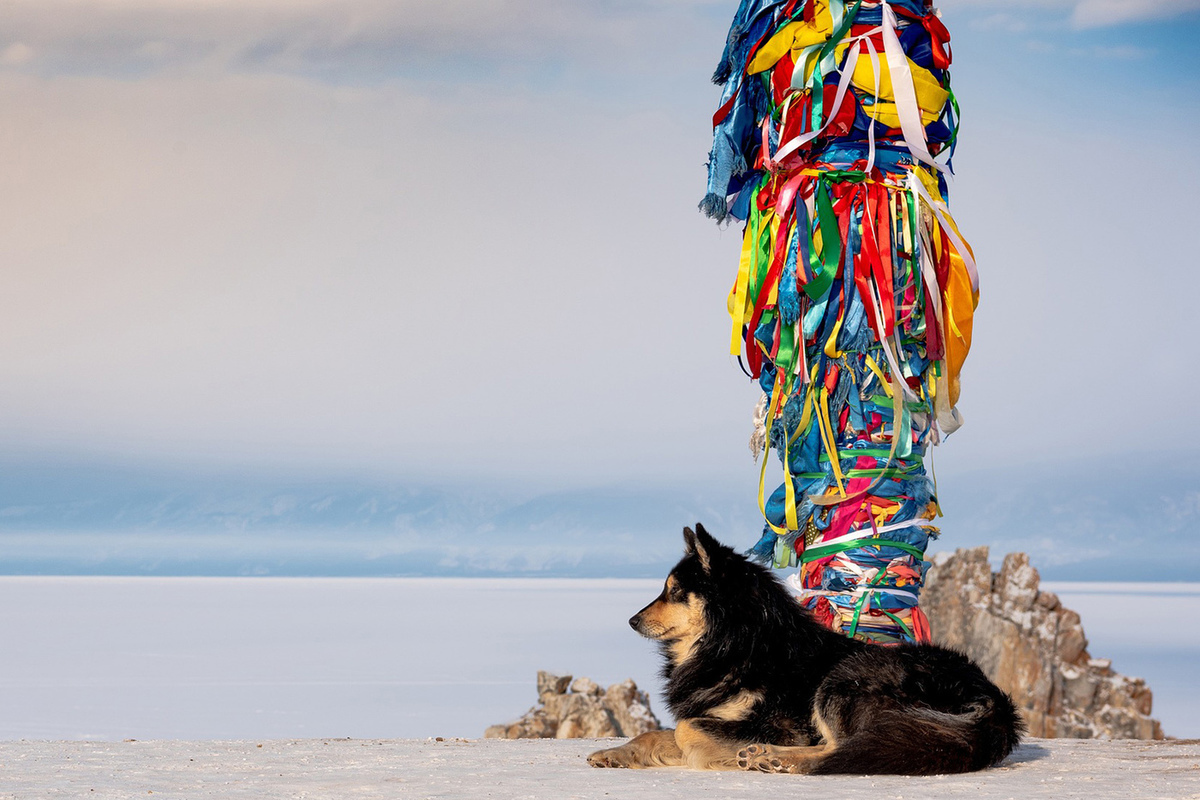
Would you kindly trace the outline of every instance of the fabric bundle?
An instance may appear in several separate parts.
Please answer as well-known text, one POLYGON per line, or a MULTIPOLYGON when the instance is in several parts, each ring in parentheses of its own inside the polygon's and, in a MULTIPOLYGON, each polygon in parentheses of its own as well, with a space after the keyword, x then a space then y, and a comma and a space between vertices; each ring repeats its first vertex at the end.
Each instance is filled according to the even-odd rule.
POLYGON ((923 460, 927 450, 958 427, 959 372, 969 349, 979 284, 972 253, 949 214, 945 179, 957 136, 958 110, 949 82, 950 36, 925 0, 742 0, 714 80, 723 87, 702 211, 717 220, 745 222, 743 248, 728 307, 733 321, 731 348, 765 392, 758 414, 758 447, 775 451, 783 467, 784 482, 767 497, 765 457, 759 499, 767 526, 751 554, 780 568, 801 567, 790 581, 801 601, 824 623, 851 636, 886 643, 929 640, 928 625, 918 606, 927 542, 938 532, 931 522, 940 512, 923 460))

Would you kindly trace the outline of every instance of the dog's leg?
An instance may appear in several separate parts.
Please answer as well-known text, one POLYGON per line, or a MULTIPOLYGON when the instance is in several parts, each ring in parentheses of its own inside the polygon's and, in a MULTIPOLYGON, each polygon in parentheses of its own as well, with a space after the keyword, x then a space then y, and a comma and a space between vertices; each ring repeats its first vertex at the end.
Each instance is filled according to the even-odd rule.
POLYGON ((692 719, 681 721, 676 728, 676 740, 682 751, 683 761, 691 769, 712 770, 735 770, 740 769, 737 762, 737 753, 744 743, 724 738, 719 733, 720 728, 727 723, 709 719, 692 719))
POLYGON ((592 767, 635 768, 682 766, 685 763, 681 749, 676 741, 675 731, 669 729, 648 732, 640 735, 621 746, 595 752, 588 757, 588 762, 592 767))
POLYGON ((821 758, 831 751, 826 745, 812 746, 780 746, 765 744, 753 744, 740 749, 737 754, 737 766, 741 769, 774 773, 795 773, 806 774, 811 771, 821 758))
POLYGON ((737 762, 740 768, 771 773, 792 773, 807 774, 813 771, 819 763, 836 750, 838 742, 838 733, 823 715, 819 706, 814 710, 812 721, 822 740, 818 746, 783 746, 764 744, 752 744, 738 751, 737 762))

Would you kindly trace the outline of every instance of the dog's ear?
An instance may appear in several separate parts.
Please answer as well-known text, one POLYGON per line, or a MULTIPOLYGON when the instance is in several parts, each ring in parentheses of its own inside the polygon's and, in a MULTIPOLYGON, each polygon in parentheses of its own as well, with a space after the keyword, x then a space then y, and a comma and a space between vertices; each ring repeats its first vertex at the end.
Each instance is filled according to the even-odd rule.
POLYGON ((698 524, 695 533, 691 528, 685 527, 684 532, 686 555, 696 555, 701 565, 702 570, 706 573, 711 571, 711 554, 712 545, 716 544, 714 539, 698 524))

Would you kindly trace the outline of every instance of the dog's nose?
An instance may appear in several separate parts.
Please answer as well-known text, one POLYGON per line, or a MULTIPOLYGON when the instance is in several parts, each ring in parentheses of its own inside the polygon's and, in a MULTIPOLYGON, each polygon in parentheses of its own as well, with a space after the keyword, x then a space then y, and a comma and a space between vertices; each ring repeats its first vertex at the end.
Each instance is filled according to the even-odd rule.
POLYGON ((635 630, 638 630, 641 622, 640 614, 632 617, 629 621, 630 626, 635 630))

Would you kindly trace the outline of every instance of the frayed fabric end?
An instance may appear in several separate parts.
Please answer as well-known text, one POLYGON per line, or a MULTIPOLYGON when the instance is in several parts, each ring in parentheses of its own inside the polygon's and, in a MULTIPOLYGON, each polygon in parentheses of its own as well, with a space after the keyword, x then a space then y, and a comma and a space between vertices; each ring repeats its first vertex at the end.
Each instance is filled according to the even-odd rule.
MULTIPOLYGON (((733 72, 733 55, 739 44, 746 34, 745 29, 735 21, 727 35, 726 45, 720 62, 714 72, 712 82, 718 85, 723 85, 728 81, 733 72)), ((738 16, 744 16, 744 10, 739 10, 738 16)))
POLYGON ((728 207, 726 198, 710 193, 705 196, 698 206, 699 210, 708 217, 713 219, 719 223, 723 222, 728 215, 728 207))
POLYGON ((745 556, 753 561, 764 564, 769 564, 773 562, 776 544, 778 536, 768 528, 766 528, 762 537, 755 545, 744 553, 745 556))

